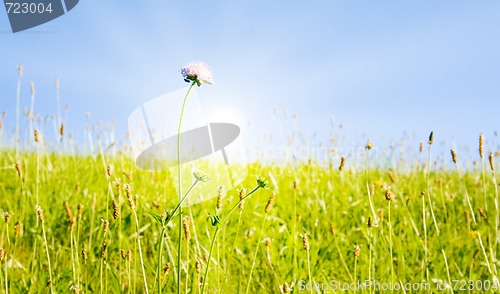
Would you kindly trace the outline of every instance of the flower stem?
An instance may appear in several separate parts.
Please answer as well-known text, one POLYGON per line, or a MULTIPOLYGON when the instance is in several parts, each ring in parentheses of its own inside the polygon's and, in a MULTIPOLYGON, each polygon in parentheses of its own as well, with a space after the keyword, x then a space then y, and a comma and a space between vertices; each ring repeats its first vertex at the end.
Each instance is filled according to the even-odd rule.
POLYGON ((45 246, 47 258, 48 265, 49 277, 50 291, 51 293, 55 293, 53 289, 53 281, 51 267, 49 252, 46 235, 45 228, 43 222, 42 223, 42 230, 45 246))
MULTIPOLYGON (((181 129, 183 117, 185 109, 186 102, 189 95, 196 82, 192 82, 184 98, 179 123, 177 137, 177 155, 178 177, 178 184, 179 206, 178 204, 179 210, 179 215, 182 216, 182 208, 180 205, 182 201, 182 184, 181 161, 181 129)), ((183 222, 179 221, 178 232, 178 255, 177 262, 178 266, 177 279, 177 293, 180 294, 181 292, 181 249, 182 237, 181 239, 182 233, 182 223, 183 222)))
POLYGON ((143 258, 142 254, 142 250, 140 240, 139 224, 137 214, 134 209, 133 211, 135 219, 136 229, 137 238, 137 242, 140 258, 141 266, 142 270, 143 278, 145 289, 146 294, 148 294, 149 293, 146 276, 143 258))
POLYGON ((203 281, 201 292, 201 294, 203 294, 205 290, 207 276, 210 263, 213 250, 213 249, 217 235, 221 227, 217 226, 213 236, 212 239, 209 252, 207 265, 206 266, 203 281))

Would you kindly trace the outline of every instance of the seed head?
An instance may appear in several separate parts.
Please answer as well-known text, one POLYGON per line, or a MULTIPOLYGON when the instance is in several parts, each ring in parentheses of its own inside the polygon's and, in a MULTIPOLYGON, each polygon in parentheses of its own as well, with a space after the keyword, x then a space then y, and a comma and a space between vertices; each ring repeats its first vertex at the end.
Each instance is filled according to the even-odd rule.
POLYGON ((330 233, 333 234, 331 235, 335 237, 336 233, 336 231, 333 223, 330 223, 330 233))
POLYGON ((217 203, 216 204, 217 209, 221 209, 222 205, 222 199, 224 192, 224 186, 219 186, 218 189, 217 203))
POLYGON ((359 246, 355 246, 354 249, 353 254, 354 252, 354 255, 356 258, 360 256, 360 254, 361 250, 359 246))
POLYGON ((302 237, 302 242, 304 250, 308 251, 310 250, 310 246, 308 238, 306 234, 305 233, 302 237))
POLYGON ((164 267, 164 274, 167 275, 168 275, 168 274, 170 271, 171 267, 170 263, 166 263, 164 267))
POLYGON ((83 247, 82 250, 82 257, 83 263, 87 263, 86 262, 88 258, 88 255, 86 247, 83 247))
POLYGON ((15 237, 17 237, 21 234, 22 224, 20 221, 17 221, 14 227, 15 237))
POLYGON ((373 226, 373 222, 371 216, 369 216, 368 219, 367 224, 368 228, 372 228, 373 226))
POLYGON ((112 177, 111 176, 113 172, 113 167, 111 165, 107 165, 106 172, 108 177, 112 177))
POLYGON ((129 262, 132 260, 132 252, 130 248, 127 253, 127 258, 129 262))
POLYGON ((39 218, 39 219, 42 224, 44 223, 44 219, 43 210, 40 206, 36 206, 36 212, 39 218))
POLYGON ((365 146, 366 150, 370 150, 373 149, 374 146, 373 145, 371 141, 368 141, 367 145, 365 146))
POLYGON ((74 230, 73 229, 76 223, 75 219, 71 211, 71 210, 70 206, 68 202, 64 202, 66 203, 64 204, 67 217, 70 226, 70 230, 74 230))
POLYGON ((9 212, 6 212, 4 216, 5 222, 7 225, 10 224, 11 218, 11 216, 9 212))
POLYGON ((60 83, 59 78, 56 78, 55 83, 55 87, 57 92, 59 89, 60 83))
POLYGON ((106 234, 109 230, 109 221, 107 220, 102 220, 103 222, 103 234, 106 234))
POLYGON ((490 152, 489 157, 489 161, 490 167, 492 171, 495 171, 495 166, 494 157, 492 152, 490 152))
POLYGON ((129 184, 125 184, 124 187, 126 194, 127 199, 129 204, 129 206, 133 211, 135 208, 135 203, 133 197, 132 198, 131 188, 129 184))
POLYGON ((36 128, 34 131, 34 137, 36 143, 37 141, 37 144, 40 140, 40 134, 38 130, 36 128))
POLYGON ((432 131, 429 136, 428 144, 431 145, 432 145, 434 140, 432 139, 434 139, 434 135, 432 131))
POLYGON ((291 293, 291 289, 289 284, 288 283, 284 283, 282 287, 283 291, 283 293, 288 294, 286 293, 291 293))
POLYGON ((116 221, 119 218, 120 214, 120 208, 118 202, 115 200, 113 200, 113 217, 116 221))
POLYGON ((5 256, 5 251, 3 247, 0 247, 0 262, 2 262, 4 260, 5 256))
POLYGON ((424 149, 424 143, 422 142, 420 142, 420 146, 419 149, 420 153, 423 153, 424 149))
POLYGON ((18 70, 18 76, 21 77, 22 77, 23 73, 23 68, 22 64, 19 64, 17 68, 18 70))
POLYGON ((455 150, 453 149, 450 150, 452 158, 452 159, 455 165, 456 163, 457 165, 457 155, 455 150))
POLYGON ((184 233, 186 240, 190 240, 191 239, 190 226, 190 218, 189 216, 185 216, 183 219, 183 227, 184 233))
POLYGON ((265 246, 268 247, 270 247, 271 243, 271 239, 269 238, 265 238, 263 241, 265 242, 265 246))
POLYGON ((388 176, 393 184, 394 183, 396 182, 396 179, 393 173, 394 172, 390 172, 389 171, 388 176))
POLYGON ((246 196, 246 189, 244 188, 240 190, 239 195, 240 202, 241 201, 241 202, 239 204, 239 209, 242 210, 244 206, 244 201, 242 201, 241 200, 246 196))
POLYGON ((339 168, 339 171, 343 171, 345 165, 345 161, 346 159, 347 158, 343 157, 342 156, 339 168))
POLYGON ((486 212, 482 209, 480 208, 478 208, 478 211, 481 216, 486 220, 488 219, 486 212))
POLYGON ((196 259, 195 265, 195 269, 198 274, 201 272, 201 263, 197 260, 196 259))
POLYGON ((388 187, 385 193, 385 199, 388 201, 392 201, 394 197, 394 196, 391 190, 390 191, 390 187, 388 187))
POLYGON ((293 189, 296 190, 298 189, 299 185, 299 180, 295 180, 293 184, 293 189))
POLYGON ((81 204, 79 204, 77 208, 77 214, 78 220, 81 220, 82 219, 83 209, 84 211, 84 206, 81 204))
POLYGON ((272 208, 275 198, 275 192, 272 192, 268 201, 265 208, 265 213, 268 213, 272 208))
POLYGON ((22 178, 23 178, 23 171, 22 166, 20 162, 17 162, 15 165, 15 167, 17 171, 19 177, 22 178))
POLYGON ((121 196, 121 182, 120 184, 119 180, 116 180, 114 183, 117 191, 117 195, 120 196, 121 196))
POLYGON ((372 197, 375 193, 375 184, 373 183, 372 182, 369 189, 370 190, 370 194, 372 197))
POLYGON ((59 131, 61 137, 63 137, 65 132, 65 128, 64 124, 61 124, 59 131))
POLYGON ((107 258, 108 249, 108 245, 106 240, 103 241, 103 242, 101 254, 101 258, 104 260, 108 259, 107 258))
POLYGON ((122 259, 125 260, 127 257, 127 252, 126 250, 122 248, 120 251, 122 259))
POLYGON ((479 152, 480 158, 484 158, 484 135, 482 134, 480 134, 479 139, 479 152))

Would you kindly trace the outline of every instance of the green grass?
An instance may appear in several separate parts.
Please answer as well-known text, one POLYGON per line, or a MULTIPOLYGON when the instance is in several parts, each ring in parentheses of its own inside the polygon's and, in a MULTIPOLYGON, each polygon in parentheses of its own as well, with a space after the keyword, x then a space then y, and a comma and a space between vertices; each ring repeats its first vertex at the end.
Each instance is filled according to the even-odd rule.
MULTIPOLYGON (((137 214, 147 284, 151 293, 157 293, 158 252, 163 245, 160 263, 163 293, 176 292, 177 240, 182 237, 182 292, 201 293, 200 280, 207 266, 206 258, 213 240, 213 249, 204 292, 244 293, 248 287, 248 293, 279 293, 286 282, 294 292, 299 292, 299 286, 312 281, 319 283, 364 281, 371 277, 379 283, 420 283, 428 279, 445 283, 448 279, 442 250, 446 253, 451 280, 494 282, 488 267, 496 274, 498 250, 495 227, 495 189, 491 173, 487 173, 484 181, 487 209, 484 202, 482 171, 478 170, 462 170, 464 185, 455 169, 434 168, 429 175, 429 188, 423 163, 406 172, 388 171, 378 168, 360 172, 349 167, 349 157, 342 172, 335 167, 321 166, 312 162, 295 166, 287 166, 252 164, 248 166, 248 175, 237 188, 225 192, 221 209, 216 210, 216 198, 184 208, 184 214, 191 217, 191 239, 188 245, 177 229, 180 218, 174 219, 167 228, 163 244, 159 244, 162 229, 151 213, 161 215, 165 209, 173 209, 178 201, 174 182, 167 171, 148 172, 138 169, 128 157, 121 153, 111 158, 40 154, 38 188, 36 153, 19 153, 24 176, 19 178, 15 165, 15 152, 1 151, 0 156, 0 212, 10 212, 10 224, 0 223, 0 246, 7 252, 1 264, 0 292, 19 293, 46 293, 50 291, 49 258, 51 263, 52 286, 55 292, 66 293, 77 287, 81 293, 145 293, 133 211, 129 207, 123 186, 129 183, 133 195, 138 195, 137 214), (274 190, 276 195, 271 209, 266 213, 265 208, 273 190, 259 190, 245 201, 243 210, 236 209, 219 229, 216 240, 212 238, 216 228, 210 223, 209 214, 217 212, 223 219, 231 207, 239 202, 239 189, 252 190, 256 185, 256 176, 275 177, 274 190), (36 213, 36 192, 43 211, 48 253, 47 257, 41 224, 36 213), (370 216, 374 219, 367 192, 373 184, 375 188, 371 196, 378 226, 370 228, 366 224, 370 216), (394 195, 390 208, 391 228, 388 221, 388 203, 385 196, 388 185, 394 195), (112 196, 120 203, 120 216, 116 221, 113 217, 112 196), (76 223, 71 231, 65 207, 67 201, 76 223), (475 225, 465 196, 467 190, 477 220, 475 225), (424 263, 425 243, 423 215, 426 223, 428 260, 424 263), (103 162, 113 165, 113 173, 108 180, 103 162), (302 235, 307 235, 310 248, 308 252, 303 249, 302 235), (439 230, 439 239, 430 209, 429 196, 439 230), (132 252, 132 261, 122 257, 121 249, 132 252), (103 233, 103 220, 109 220, 109 232, 103 233), (89 258, 84 263, 81 251, 85 247, 89 258), (360 246, 360 254, 355 261, 354 246, 360 246), (78 204, 84 208, 80 219, 77 212, 78 204), (22 231, 16 233, 15 225, 22 222, 22 231), (479 207, 487 214, 487 220, 478 213, 479 207), (103 243, 106 239, 106 257, 103 261, 103 243), (115 182, 121 183, 121 193, 117 190, 115 182), (478 235, 484 245, 484 253, 481 248, 478 235), (202 263, 198 273, 195 264, 202 263), (168 273, 162 272, 168 262, 168 273), (296 215, 294 215, 294 198, 296 202, 296 215), (271 240, 266 247, 265 237, 271 240)), ((461 282, 453 286, 456 293, 463 286, 461 282)), ((191 173, 184 171, 183 178, 189 178, 191 173)), ((218 191, 206 191, 217 195, 218 191)))

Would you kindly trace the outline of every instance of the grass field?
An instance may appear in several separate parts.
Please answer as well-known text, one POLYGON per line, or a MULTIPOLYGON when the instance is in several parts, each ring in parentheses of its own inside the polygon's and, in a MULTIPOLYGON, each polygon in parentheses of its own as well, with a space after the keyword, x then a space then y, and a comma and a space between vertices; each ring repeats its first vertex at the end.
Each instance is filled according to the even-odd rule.
MULTIPOLYGON (((18 165, 14 149, 0 152, 0 209, 5 219, 0 226, 1 288, 3 292, 20 293, 74 292, 79 293, 146 293, 146 283, 150 293, 164 292, 201 293, 204 284, 204 293, 248 293, 333 292, 343 288, 351 292, 388 292, 381 288, 391 284, 398 292, 415 293, 430 287, 432 292, 459 292, 465 288, 475 292, 496 287, 498 243, 498 194, 494 171, 494 153, 489 166, 488 154, 484 155, 484 174, 481 164, 468 170, 434 164, 428 170, 427 147, 422 153, 422 161, 415 160, 405 170, 396 167, 356 169, 350 167, 350 158, 324 165, 311 161, 295 165, 263 165, 256 163, 248 165, 248 176, 235 190, 209 191, 216 196, 212 200, 185 207, 182 216, 163 222, 161 215, 165 210, 172 211, 178 202, 169 172, 151 172, 138 169, 124 152, 109 157, 101 153, 84 156, 71 156, 56 152, 45 152, 41 146, 38 151, 20 152, 18 165), (263 186, 239 204, 242 188, 249 192, 259 185, 263 186), (177 265, 178 239, 182 246, 181 267, 177 265), (259 177, 271 179, 267 188, 255 179, 259 177), (365 280, 371 280, 379 286, 361 288, 365 280), (183 222, 182 235, 178 232, 179 222, 183 222), (180 287, 176 284, 179 270, 181 277, 180 287)), ((368 168, 370 149, 364 151, 368 168)), ((183 171, 184 177, 191 177, 190 172, 183 171)))

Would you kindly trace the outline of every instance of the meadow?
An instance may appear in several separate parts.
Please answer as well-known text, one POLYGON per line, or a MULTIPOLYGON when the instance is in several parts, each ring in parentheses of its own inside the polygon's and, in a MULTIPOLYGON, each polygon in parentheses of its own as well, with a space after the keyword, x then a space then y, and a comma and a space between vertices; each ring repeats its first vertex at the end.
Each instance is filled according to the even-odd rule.
MULTIPOLYGON (((1 230, 2 290, 6 293, 36 293, 53 292, 102 293, 145 293, 140 253, 144 262, 146 282, 150 292, 158 292, 157 272, 159 267, 161 288, 165 294, 177 291, 176 275, 180 267, 182 292, 199 293, 205 281, 207 293, 288 293, 311 289, 305 286, 312 281, 325 291, 345 288, 351 292, 364 289, 352 289, 352 283, 369 280, 400 285, 408 293, 415 292, 415 284, 431 283, 433 291, 458 291, 464 287, 478 292, 486 287, 494 288, 497 264, 498 234, 495 228, 498 224, 497 184, 487 160, 485 177, 480 168, 460 173, 456 170, 436 167, 429 170, 426 163, 416 163, 410 171, 402 172, 372 168, 361 171, 349 168, 349 158, 324 166, 311 161, 291 166, 249 164, 248 176, 238 188, 227 191, 211 191, 218 196, 212 200, 186 207, 182 218, 173 218, 165 228, 165 237, 161 243, 162 222, 157 219, 166 210, 172 210, 176 204, 176 194, 168 172, 139 170, 124 151, 111 158, 101 154, 86 156, 71 156, 60 153, 38 152, 20 153, 17 165, 14 151, 2 151, 0 177, 1 208, 4 218, 1 230), (241 189, 249 191, 258 185, 256 178, 273 176, 272 188, 260 189, 239 205, 241 189), (235 211, 221 226, 208 264, 208 256, 216 227, 208 214, 224 216, 236 205, 235 211), (178 267, 176 261, 177 251, 176 240, 182 240, 182 266, 178 267), (184 223, 183 234, 179 235, 176 229, 180 221, 184 223), (202 279, 208 266, 207 278, 202 279), (141 252, 136 239, 140 238, 141 252), (158 260, 159 249, 164 251, 158 260), (136 229, 135 214, 139 220, 136 229)), ((375 286, 364 290, 378 292, 375 286)))
MULTIPOLYGON (((128 148, 101 140, 107 131, 101 126, 87 129, 87 151, 82 152, 65 129, 60 115, 42 120, 28 110, 22 119, 27 124, 10 131, 0 124, 0 212, 3 220, 0 226, 0 288, 2 293, 308 293, 360 292, 375 293, 498 292, 499 212, 495 159, 500 154, 485 149, 485 138, 481 133, 474 156, 461 156, 461 151, 452 149, 449 155, 433 157, 434 137, 433 132, 402 159, 398 157, 387 164, 379 162, 386 151, 368 142, 354 154, 343 153, 332 145, 325 161, 314 157, 280 163, 251 162, 245 168, 247 173, 233 175, 241 182, 234 188, 217 187, 203 193, 214 195, 210 200, 189 205, 189 187, 183 187, 185 198, 177 196, 175 176, 171 171, 147 171, 137 168, 128 148), (52 132, 49 121, 53 121, 54 141, 45 140, 44 134, 52 132)), ((180 170, 183 177, 201 190, 210 178, 216 178, 217 170, 192 171, 185 168, 180 170)))

